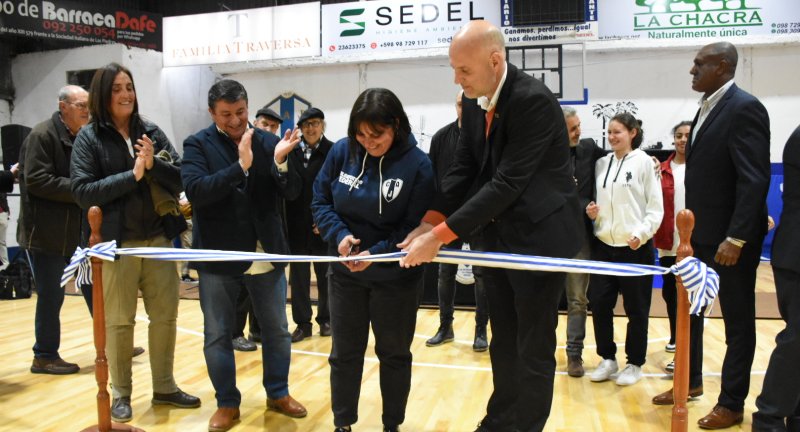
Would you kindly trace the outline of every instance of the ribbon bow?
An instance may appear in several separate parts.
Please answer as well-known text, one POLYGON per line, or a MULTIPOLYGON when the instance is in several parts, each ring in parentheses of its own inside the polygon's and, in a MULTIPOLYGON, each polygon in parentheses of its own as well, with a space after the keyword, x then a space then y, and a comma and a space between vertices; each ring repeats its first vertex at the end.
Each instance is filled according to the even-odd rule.
POLYGON ((71 277, 76 274, 76 286, 92 285, 92 275, 90 262, 86 257, 96 257, 108 261, 114 261, 116 253, 116 240, 100 243, 90 248, 82 248, 78 247, 70 259, 70 263, 65 268, 61 280, 61 287, 65 287, 71 277))

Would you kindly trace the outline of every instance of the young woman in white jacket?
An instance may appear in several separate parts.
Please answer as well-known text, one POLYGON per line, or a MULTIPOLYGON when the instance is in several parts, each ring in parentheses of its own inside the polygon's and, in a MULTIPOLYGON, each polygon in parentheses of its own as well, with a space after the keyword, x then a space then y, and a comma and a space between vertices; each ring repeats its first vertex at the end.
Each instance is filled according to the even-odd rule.
MULTIPOLYGON (((660 225, 663 215, 663 202, 660 184, 652 158, 638 148, 643 141, 642 123, 629 113, 621 113, 611 119, 608 129, 608 139, 613 152, 597 161, 595 169, 596 181, 596 201, 587 206, 586 213, 594 222, 595 240, 593 244, 592 258, 599 261, 653 264, 654 256, 651 240, 660 225)), ((628 365, 616 376, 617 385, 633 385, 641 379, 641 367, 645 361, 647 345, 648 321, 652 290, 652 276, 627 277, 592 275, 589 294, 598 353, 603 359, 591 376, 592 382, 608 381, 619 369, 616 359, 616 345, 613 339, 613 310, 619 293, 623 295, 624 307, 628 320, 625 348, 628 365)))

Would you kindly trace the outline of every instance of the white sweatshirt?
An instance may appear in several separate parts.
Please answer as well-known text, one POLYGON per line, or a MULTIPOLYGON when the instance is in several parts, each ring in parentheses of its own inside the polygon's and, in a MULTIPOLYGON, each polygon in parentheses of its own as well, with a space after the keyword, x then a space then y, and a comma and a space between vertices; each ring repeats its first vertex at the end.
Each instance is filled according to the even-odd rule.
POLYGON ((613 152, 597 161, 595 169, 596 181, 596 202, 599 211, 594 223, 595 236, 606 244, 617 247, 628 246, 627 240, 635 235, 643 245, 654 236, 663 218, 663 200, 661 186, 651 157, 637 148, 618 160, 613 152))

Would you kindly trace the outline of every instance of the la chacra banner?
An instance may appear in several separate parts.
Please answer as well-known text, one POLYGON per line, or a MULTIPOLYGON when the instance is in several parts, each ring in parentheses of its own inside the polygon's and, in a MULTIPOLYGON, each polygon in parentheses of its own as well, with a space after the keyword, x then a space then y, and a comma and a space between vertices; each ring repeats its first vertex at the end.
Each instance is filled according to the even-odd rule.
POLYGON ((322 5, 322 55, 326 57, 368 53, 381 53, 414 49, 448 47, 452 37, 469 20, 484 19, 500 26, 500 2, 496 0, 427 0, 423 2, 415 0, 377 0, 366 2, 357 2, 322 5))
POLYGON ((741 36, 776 36, 800 33, 800 1, 794 0, 603 0, 599 22, 601 39, 640 39, 645 40, 711 38, 723 38, 741 36))
POLYGON ((82 3, 58 0, 45 1, 27 0, 0 0, 0 35, 67 40, 86 44, 119 43, 130 46, 161 51, 162 46, 162 18, 160 14, 82 3))

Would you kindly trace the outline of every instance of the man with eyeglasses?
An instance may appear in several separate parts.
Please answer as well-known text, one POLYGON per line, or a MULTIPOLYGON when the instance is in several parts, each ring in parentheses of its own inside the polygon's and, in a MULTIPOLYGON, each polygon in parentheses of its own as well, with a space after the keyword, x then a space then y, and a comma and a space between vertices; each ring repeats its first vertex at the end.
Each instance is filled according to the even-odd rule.
MULTIPOLYGON (((301 114, 297 124, 302 131, 302 140, 299 146, 295 147, 289 155, 291 161, 290 166, 297 170, 302 180, 301 195, 295 199, 286 202, 286 220, 291 254, 316 255, 326 255, 327 246, 320 236, 312 217, 310 207, 313 192, 312 187, 315 179, 322 166, 333 143, 324 136, 325 124, 323 111, 317 108, 310 108, 301 114)), ((298 342, 312 335, 312 310, 310 296, 311 265, 307 263, 290 263, 290 276, 292 316, 297 326, 292 335, 292 342, 298 342)), ((317 282, 318 300, 316 321, 320 325, 320 336, 330 336, 331 332, 328 302, 327 263, 313 263, 317 282)))
POLYGON ((60 375, 78 373, 79 365, 64 361, 59 355, 60 337, 60 312, 64 299, 64 290, 60 285, 61 275, 66 264, 79 243, 82 216, 80 207, 75 203, 71 190, 70 173, 70 161, 73 143, 78 132, 89 120, 88 93, 79 86, 69 85, 60 89, 58 96, 58 110, 47 120, 35 126, 24 142, 20 151, 20 171, 21 209, 17 237, 20 247, 28 250, 32 260, 33 273, 37 289, 37 300, 35 316, 35 343, 33 347, 34 359, 30 369, 32 373, 60 375))

